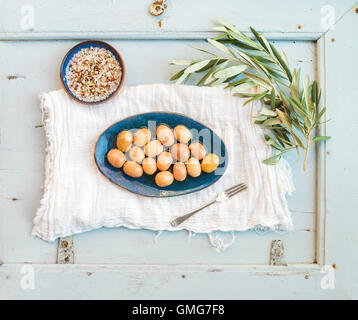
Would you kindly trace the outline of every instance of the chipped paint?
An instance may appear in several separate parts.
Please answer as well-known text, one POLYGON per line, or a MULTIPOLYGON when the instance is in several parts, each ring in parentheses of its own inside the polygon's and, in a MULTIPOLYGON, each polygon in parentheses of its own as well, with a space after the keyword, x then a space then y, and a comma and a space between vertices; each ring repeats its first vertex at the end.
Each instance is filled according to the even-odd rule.
POLYGON ((271 252, 270 265, 283 265, 282 260, 284 253, 284 248, 282 240, 273 240, 272 243, 271 248, 271 252))
POLYGON ((10 82, 10 80, 25 79, 27 78, 25 76, 15 75, 9 75, 6 77, 10 82))
POLYGON ((155 2, 154 0, 149 9, 149 11, 150 13, 155 16, 159 16, 159 15, 163 14, 163 13, 167 6, 165 3, 165 0, 156 0, 155 2))
POLYGON ((74 242, 73 237, 67 237, 65 238, 60 238, 58 242, 57 265, 58 264, 73 264, 74 262, 74 242))

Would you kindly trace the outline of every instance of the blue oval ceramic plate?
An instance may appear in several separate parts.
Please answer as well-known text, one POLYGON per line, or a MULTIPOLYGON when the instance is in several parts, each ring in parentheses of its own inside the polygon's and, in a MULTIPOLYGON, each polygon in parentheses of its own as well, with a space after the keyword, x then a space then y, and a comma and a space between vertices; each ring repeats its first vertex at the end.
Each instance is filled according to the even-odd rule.
POLYGON ((89 40, 80 43, 70 49, 63 59, 60 69, 60 74, 61 82, 65 90, 72 98, 81 103, 88 104, 96 104, 101 103, 107 100, 116 95, 122 86, 124 82, 125 74, 125 66, 123 60, 121 56, 116 49, 107 43, 102 41, 94 40, 89 40), (118 62, 122 70, 122 76, 118 86, 117 86, 116 90, 101 100, 95 101, 85 101, 80 99, 72 92, 67 83, 66 75, 66 71, 67 71, 69 67, 69 63, 75 54, 84 48, 89 48, 92 47, 96 47, 103 48, 111 52, 115 58, 118 62))
POLYGON ((146 196, 157 197, 166 197, 183 195, 201 190, 209 186, 219 180, 224 173, 228 163, 228 157, 227 150, 223 141, 210 129, 204 125, 192 119, 180 114, 175 113, 157 112, 151 112, 137 115, 124 119, 114 124, 104 131, 98 138, 95 149, 95 161, 101 173, 113 183, 132 192, 146 196), (217 169, 211 173, 204 173, 203 171, 199 177, 193 178, 189 176, 182 182, 174 181, 170 186, 164 187, 158 187, 154 182, 155 174, 150 176, 144 173, 142 177, 138 178, 133 178, 124 174, 122 169, 118 169, 111 166, 107 160, 106 156, 108 151, 116 147, 116 140, 118 133, 124 130, 129 130, 133 133, 140 128, 146 127, 150 129, 153 137, 155 134, 155 128, 161 124, 165 124, 172 128, 179 124, 184 125, 192 131, 192 140, 190 142, 200 141, 209 153, 216 153, 219 157, 220 163, 217 169))

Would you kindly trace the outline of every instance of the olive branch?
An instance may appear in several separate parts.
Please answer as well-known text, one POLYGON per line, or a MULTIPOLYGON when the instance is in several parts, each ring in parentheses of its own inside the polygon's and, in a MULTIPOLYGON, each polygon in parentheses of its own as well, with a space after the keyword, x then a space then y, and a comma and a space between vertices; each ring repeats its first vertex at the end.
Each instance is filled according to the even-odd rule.
POLYGON ((320 108, 321 91, 316 81, 311 81, 308 76, 301 84, 300 69, 291 71, 289 67, 287 56, 283 51, 279 52, 264 36, 251 27, 251 31, 256 41, 243 34, 232 25, 218 19, 218 25, 213 29, 223 34, 213 39, 207 39, 209 43, 224 54, 224 57, 202 49, 197 49, 211 56, 207 59, 197 60, 174 60, 170 63, 185 67, 170 78, 178 84, 187 83, 193 74, 204 73, 196 85, 214 86, 223 84, 227 84, 224 88, 231 88, 233 96, 247 98, 244 105, 256 100, 262 100, 266 105, 254 119, 255 124, 263 126, 269 133, 264 134, 265 142, 276 150, 275 154, 262 162, 269 165, 277 164, 283 154, 295 148, 299 158, 301 149, 304 153, 303 170, 306 170, 307 159, 311 143, 328 140, 329 136, 312 136, 316 128, 323 123, 323 116, 327 107, 320 108))

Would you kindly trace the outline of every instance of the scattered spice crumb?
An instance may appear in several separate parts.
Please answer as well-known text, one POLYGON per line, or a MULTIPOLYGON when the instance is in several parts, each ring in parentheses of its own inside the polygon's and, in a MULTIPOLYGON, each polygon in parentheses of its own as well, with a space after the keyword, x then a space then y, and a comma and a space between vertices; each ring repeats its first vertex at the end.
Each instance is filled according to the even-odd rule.
POLYGON ((11 75, 7 76, 8 81, 9 80, 23 79, 27 78, 24 76, 14 75, 11 75))

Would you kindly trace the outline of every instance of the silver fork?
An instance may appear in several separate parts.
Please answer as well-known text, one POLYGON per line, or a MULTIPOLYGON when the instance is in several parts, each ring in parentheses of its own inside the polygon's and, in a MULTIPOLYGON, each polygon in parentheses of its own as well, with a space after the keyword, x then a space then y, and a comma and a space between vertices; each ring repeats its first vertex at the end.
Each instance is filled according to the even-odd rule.
POLYGON ((213 204, 217 202, 221 202, 225 201, 247 188, 247 186, 244 182, 234 186, 225 190, 225 191, 219 193, 214 200, 187 214, 174 218, 170 221, 171 227, 175 227, 179 225, 188 219, 196 213, 213 204))

